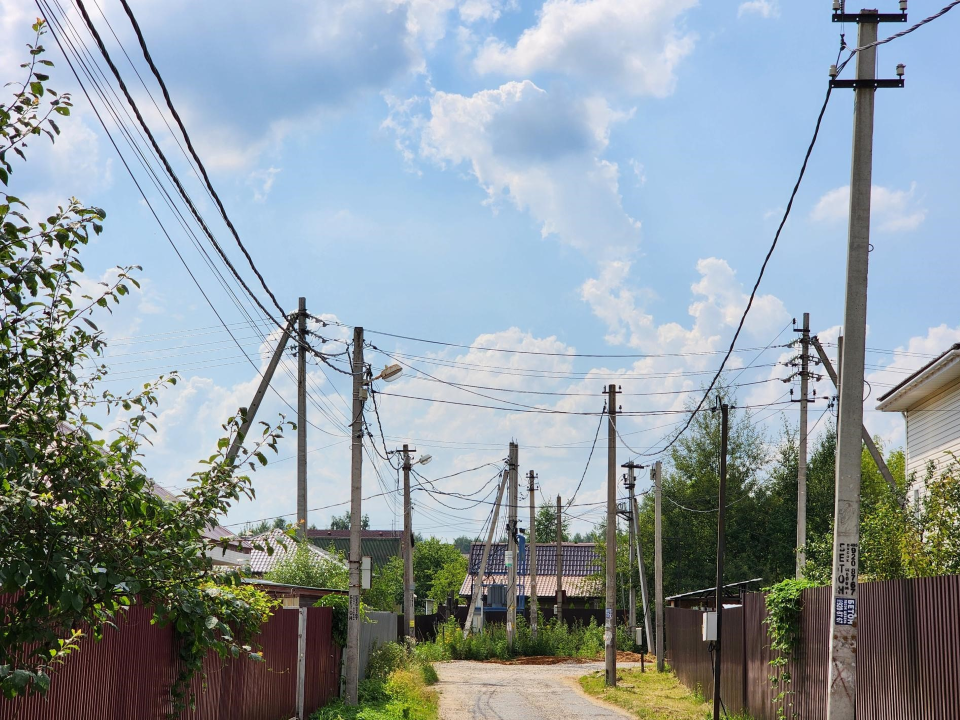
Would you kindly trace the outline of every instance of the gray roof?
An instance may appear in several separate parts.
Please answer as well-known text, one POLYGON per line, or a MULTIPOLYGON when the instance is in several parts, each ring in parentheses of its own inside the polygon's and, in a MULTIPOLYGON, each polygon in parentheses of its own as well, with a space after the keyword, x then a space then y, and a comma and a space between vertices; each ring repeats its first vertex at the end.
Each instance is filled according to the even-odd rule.
MULTIPOLYGON (((297 541, 291 538, 282 530, 274 530, 252 538, 252 542, 263 545, 269 543, 273 550, 272 554, 256 548, 252 549, 250 555, 250 569, 253 574, 263 574, 271 571, 280 560, 295 552, 297 547, 297 541)), ((306 547, 317 556, 318 560, 337 564, 346 567, 344 563, 338 558, 310 543, 306 543, 306 547)))
MULTIPOLYGON (((563 543, 563 577, 586 577, 599 572, 601 567, 594 543, 563 543)), ((556 575, 556 544, 537 543, 537 575, 556 575)), ((498 575, 506 573, 505 560, 506 543, 492 543, 485 573, 498 575)), ((477 574, 481 560, 484 543, 472 543, 467 574, 477 574)), ((527 547, 517 566, 518 574, 528 574, 529 547, 527 547)))

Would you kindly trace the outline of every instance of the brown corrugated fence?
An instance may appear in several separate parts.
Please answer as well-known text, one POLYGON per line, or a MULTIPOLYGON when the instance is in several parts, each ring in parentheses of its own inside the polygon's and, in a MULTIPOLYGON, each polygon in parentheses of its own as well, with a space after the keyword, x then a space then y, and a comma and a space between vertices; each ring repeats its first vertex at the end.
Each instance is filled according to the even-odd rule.
MULTIPOLYGON (((0 700, 0 720, 163 720, 171 710, 169 690, 177 672, 177 651, 172 628, 151 625, 152 609, 135 605, 118 620, 118 630, 107 628, 102 641, 82 640, 79 651, 67 658, 66 663, 52 674, 52 686, 46 698, 35 696, 14 700, 0 700)), ((264 663, 244 658, 223 661, 212 655, 205 660, 206 683, 195 680, 196 708, 180 715, 191 720, 277 720, 296 716, 296 675, 299 625, 298 610, 276 609, 254 642, 262 648, 264 663)), ((305 709, 312 712, 338 695, 340 650, 332 641, 332 608, 307 608, 305 709)))
MULTIPOLYGON (((938 720, 960 716, 960 576, 951 576, 860 584, 857 709, 858 720, 938 720)), ((742 607, 724 610, 721 694, 729 712, 743 709, 758 720, 775 720, 780 704, 786 717, 807 720, 825 720, 829 676, 830 588, 817 588, 803 591, 800 649, 785 667, 793 680, 782 688, 788 693, 779 705, 773 701, 780 688, 774 688, 769 679, 776 671, 769 663, 774 656, 764 621, 767 616, 763 594, 746 594, 742 607)), ((712 660, 700 632, 702 612, 668 607, 666 614, 667 660, 684 684, 710 698, 713 692, 712 660)))

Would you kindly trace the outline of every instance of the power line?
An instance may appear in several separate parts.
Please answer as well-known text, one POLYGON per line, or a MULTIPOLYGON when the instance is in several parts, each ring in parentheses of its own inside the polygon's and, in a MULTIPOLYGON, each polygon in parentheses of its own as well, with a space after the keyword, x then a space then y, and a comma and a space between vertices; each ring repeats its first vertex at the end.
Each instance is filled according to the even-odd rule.
POLYGON ((585 467, 580 480, 572 496, 566 505, 567 510, 571 507, 583 483, 591 462, 596 446, 599 435, 599 433, 603 423, 603 419, 606 413, 606 401, 600 414, 600 418, 595 435, 587 460, 585 467))
MULTIPOLYGON (((687 357, 718 354, 724 351, 715 350, 680 353, 651 353, 615 354, 560 352, 532 351, 503 348, 486 347, 431 340, 380 331, 365 329, 365 333, 373 334, 428 344, 474 350, 524 355, 574 358, 641 359, 675 357, 687 357)), ((747 352, 759 348, 744 348, 736 352, 747 352)))
POLYGON ((816 122, 813 135, 806 151, 802 165, 785 210, 770 247, 766 254, 748 300, 728 349, 722 360, 720 365, 703 395, 684 425, 676 435, 662 448, 655 452, 644 453, 644 455, 653 455, 660 454, 671 448, 689 427, 695 416, 702 408, 720 377, 734 349, 754 301, 768 264, 778 243, 784 227, 788 219, 808 165, 809 160, 816 143, 824 116, 832 93, 832 86, 828 85, 827 91, 816 122))
MULTIPOLYGON (((145 59, 160 86, 167 105, 184 138, 189 151, 202 175, 208 191, 213 198, 224 220, 252 270, 280 313, 282 318, 285 314, 275 295, 268 286, 238 234, 210 180, 206 170, 194 148, 189 135, 173 103, 165 83, 148 50, 144 36, 134 15, 126 0, 120 1, 132 24, 145 59)), ((88 24, 92 26, 81 0, 76 0, 88 24)), ((102 51, 109 64, 113 68, 102 42, 99 42, 102 51)), ((114 70, 119 82, 119 74, 114 70)), ((269 313, 264 309, 265 314, 269 317, 269 313)))

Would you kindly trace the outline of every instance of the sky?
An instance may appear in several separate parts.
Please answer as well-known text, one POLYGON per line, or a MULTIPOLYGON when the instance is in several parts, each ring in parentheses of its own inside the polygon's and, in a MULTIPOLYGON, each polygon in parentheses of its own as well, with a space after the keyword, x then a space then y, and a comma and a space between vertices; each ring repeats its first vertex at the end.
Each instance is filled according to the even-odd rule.
MULTIPOLYGON (((587 530, 602 517, 606 477, 606 426, 587 466, 609 381, 622 388, 617 460, 654 461, 722 359, 789 199, 824 96, 842 35, 855 46, 856 26, 832 23, 828 2, 649 0, 349 0, 340 3, 134 0, 132 5, 159 70, 227 212, 267 284, 288 312, 303 295, 325 352, 341 354, 354 326, 364 326, 374 373, 398 359, 407 366, 402 380, 377 386, 380 422, 366 413, 380 454, 408 442, 434 461, 416 469, 441 492, 475 493, 471 500, 414 491, 414 529, 443 537, 479 534, 489 512, 493 480, 513 438, 519 443, 520 472, 538 474, 537 501, 574 497, 575 530, 587 530)), ((16 165, 10 188, 40 218, 72 195, 107 210, 105 230, 84 253, 86 285, 111 278, 117 266, 137 265, 142 287, 101 323, 108 334, 109 388, 118 393, 176 369, 182 381, 162 393, 157 429, 143 459, 155 482, 176 491, 214 450, 225 419, 250 402, 279 333, 271 322, 226 291, 106 114, 105 119, 149 202, 140 194, 49 34, 50 87, 74 93, 75 109, 56 144, 35 142, 27 165, 16 165)), ((876 101, 865 424, 890 449, 904 445, 902 418, 874 411, 876 397, 960 338, 960 296, 955 292, 960 188, 955 31, 960 10, 878 50, 878 74, 893 78, 897 62, 906 64, 906 88, 878 90, 876 101)), ((789 399, 794 318, 810 312, 812 329, 833 353, 843 313, 853 93, 836 90, 830 100, 808 170, 730 362, 737 405, 767 426, 770 441, 799 415, 789 399)), ((270 304, 194 172, 118 0, 87 0, 87 8, 162 148, 232 262, 266 307, 270 304)), ((308 521, 323 528, 349 499, 349 376, 309 362, 308 521)), ((258 498, 237 504, 223 521, 229 525, 296 512, 296 434, 287 432, 271 465, 252 476, 258 498)), ((368 443, 362 484, 374 528, 402 526, 396 474, 368 443)), ((18 79, 37 6, 24 0, 0 0, 0 73, 5 81, 18 79)), ((257 418, 273 422, 296 407, 295 360, 287 355, 257 418)), ((64 2, 72 39, 96 50, 76 8, 64 2)), ((810 408, 816 434, 827 425, 825 401, 810 408)), ((911 22, 939 9, 940 3, 913 2, 911 22)), ((825 380, 815 384, 820 398, 833 394, 825 380)), ((904 29, 882 24, 881 37, 904 29)), ((650 486, 643 469, 637 491, 650 486)))

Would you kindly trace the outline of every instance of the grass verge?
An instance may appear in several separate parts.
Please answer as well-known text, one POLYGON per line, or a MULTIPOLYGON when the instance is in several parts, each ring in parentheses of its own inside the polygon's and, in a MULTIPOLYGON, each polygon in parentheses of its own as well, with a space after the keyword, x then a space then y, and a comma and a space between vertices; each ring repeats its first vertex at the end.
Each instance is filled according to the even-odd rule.
POLYGON ((338 700, 318 710, 311 716, 310 720, 438 720, 438 693, 429 686, 437 682, 438 678, 432 664, 419 659, 400 648, 393 642, 376 650, 367 671, 373 675, 359 684, 359 704, 355 707, 347 706, 338 700))
MULTIPOLYGON (((603 672, 592 673, 580 679, 580 685, 586 693, 603 701, 623 708, 641 720, 709 720, 712 716, 712 706, 704 701, 703 696, 692 692, 679 682, 672 672, 658 673, 649 669, 643 673, 637 667, 618 672, 618 687, 607 689, 603 672)), ((736 718, 747 720, 742 716, 737 714, 736 718)))

